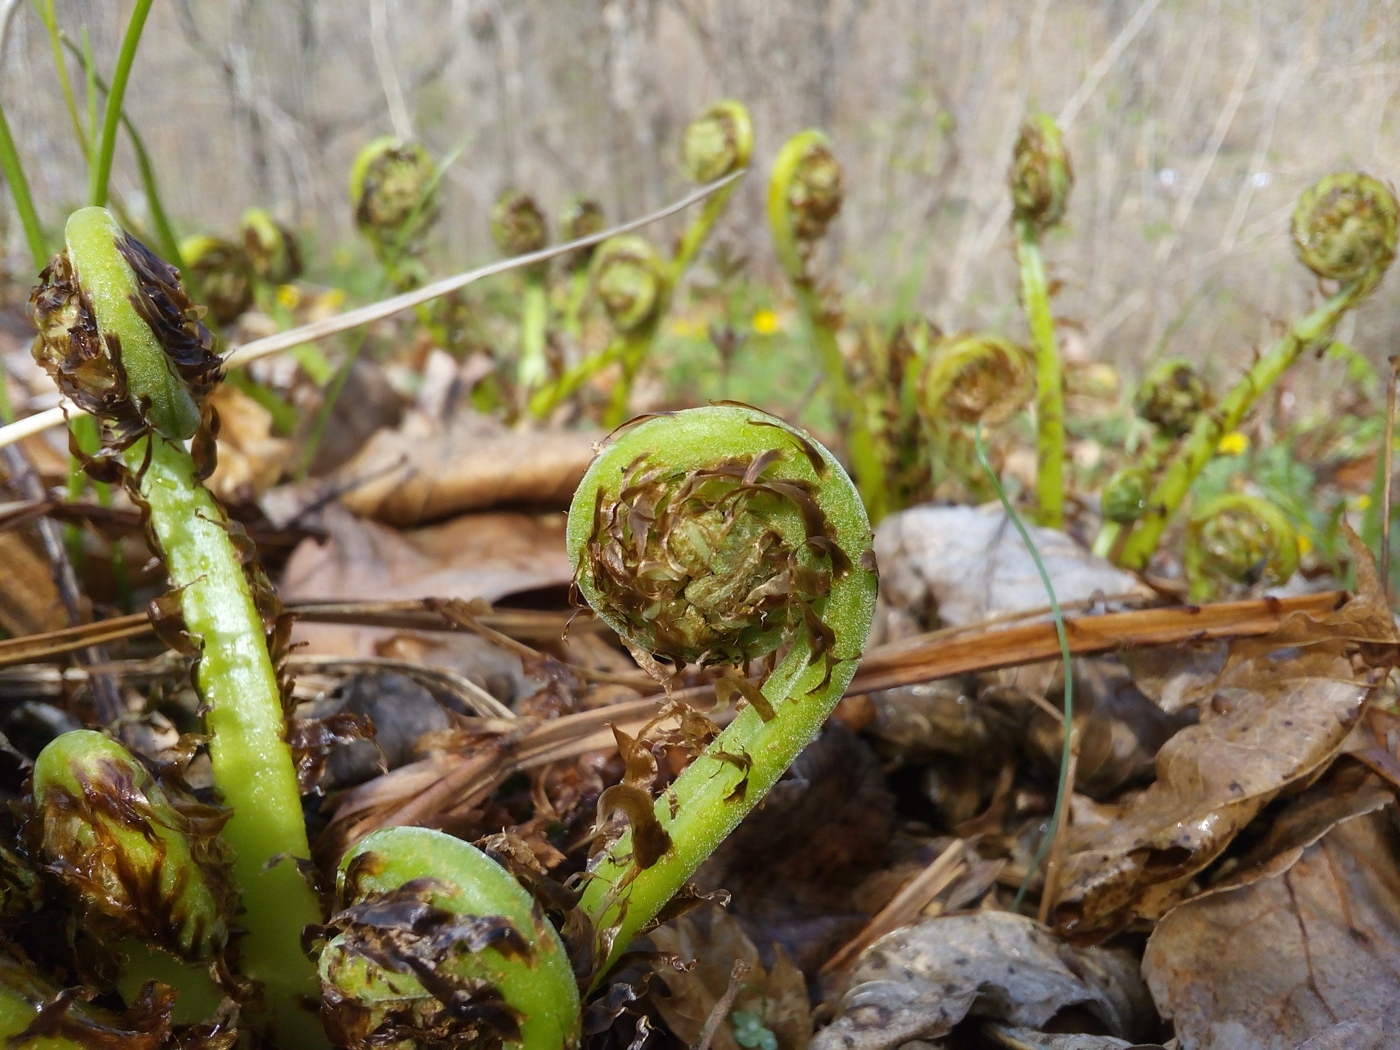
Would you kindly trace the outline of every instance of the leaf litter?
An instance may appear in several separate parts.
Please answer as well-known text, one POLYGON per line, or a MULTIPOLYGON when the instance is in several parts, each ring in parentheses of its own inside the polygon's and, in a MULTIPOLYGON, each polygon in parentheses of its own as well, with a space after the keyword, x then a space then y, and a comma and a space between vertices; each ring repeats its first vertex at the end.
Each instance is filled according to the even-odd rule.
MULTIPOLYGON (((1071 621, 1080 751, 1063 871, 1048 926, 1010 910, 1017 887, 1043 887, 1030 863, 1053 808, 1061 681, 1042 588, 1024 545, 1001 513, 988 509, 923 507, 890 517, 879 530, 884 631, 836 718, 760 808, 696 876, 695 894, 729 893, 728 910, 708 905, 653 932, 638 946, 692 965, 656 969, 595 1032, 651 1033, 652 1046, 697 1045, 762 1050, 1002 1047, 1060 1049, 1392 1046, 1400 953, 1400 891, 1393 793, 1400 780, 1400 725, 1386 677, 1397 637, 1373 573, 1359 557, 1360 593, 1341 604, 1328 595, 1168 609, 1153 591, 1050 529, 1033 531, 1071 621)), ((569 579, 559 511, 591 454, 589 435, 507 432, 476 417, 413 414, 374 436, 330 474, 269 491, 286 451, 261 408, 231 391, 223 479, 229 497, 301 532, 279 581, 290 602, 365 609, 297 624, 300 733, 321 799, 315 853, 324 865, 373 828, 415 822, 475 840, 508 832, 542 874, 561 883, 579 871, 592 843, 601 796, 623 784, 644 751, 662 791, 693 754, 687 731, 612 638, 585 618, 561 641, 569 579), (516 639, 474 627, 489 603, 500 605, 491 623, 557 616, 516 639), (416 599, 460 601, 465 617, 371 610, 416 599), (492 716, 461 701, 473 689, 500 705, 492 716)), ((741 689, 696 670, 673 693, 723 726, 741 689)), ((177 698, 181 663, 152 672, 148 642, 111 662, 118 682, 165 678, 177 698)), ((36 635, 54 614, 18 594, 15 624, 36 635)), ((34 595, 52 594, 38 559, 34 595)), ((34 639, 22 653, 53 653, 34 639)))

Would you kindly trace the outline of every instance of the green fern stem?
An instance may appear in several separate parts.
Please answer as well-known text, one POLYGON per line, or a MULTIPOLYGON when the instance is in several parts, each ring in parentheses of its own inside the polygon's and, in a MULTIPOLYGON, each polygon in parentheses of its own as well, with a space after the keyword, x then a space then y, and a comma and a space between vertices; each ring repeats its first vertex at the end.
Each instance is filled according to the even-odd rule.
POLYGON ((652 813, 670 843, 653 864, 643 861, 629 829, 594 862, 581 904, 601 935, 599 976, 684 885, 719 844, 758 803, 818 731, 853 676, 869 632, 876 586, 869 521, 854 486, 836 459, 800 431, 758 411, 734 406, 712 406, 650 419, 622 433, 593 463, 578 489, 570 512, 568 542, 582 594, 647 664, 653 651, 674 661, 697 659, 726 663, 759 656, 786 642, 791 648, 762 686, 766 713, 750 703, 655 803, 652 813), (675 497, 682 516, 665 538, 634 536, 625 542, 673 544, 707 551, 708 568, 692 566, 682 602, 662 601, 662 611, 643 625, 624 611, 653 581, 643 573, 634 590, 604 567, 618 563, 598 547, 608 541, 603 522, 634 497, 631 482, 658 470, 661 501, 675 497), (810 596, 811 618, 793 616, 787 627, 745 625, 739 638, 712 637, 700 623, 702 595, 738 585, 746 594, 763 585, 747 560, 758 537, 792 551, 791 572, 795 579, 814 552, 831 550, 825 594, 810 596), (703 509, 705 486, 718 477, 712 471, 754 475, 754 481, 716 495, 715 512, 703 509), (813 494, 807 515, 779 495, 785 486, 813 494), (731 526, 712 532, 721 506, 732 509, 731 526), (810 532, 814 518, 823 521, 821 537, 810 532))
POLYGON ((123 452, 124 463, 150 513, 150 523, 180 602, 186 631, 201 645, 196 683, 205 706, 211 764, 216 785, 233 814, 223 833, 235 853, 233 869, 245 914, 241 922, 247 932, 240 942, 241 972, 264 984, 266 999, 284 1044, 306 1047, 327 1045, 316 1016, 302 1008, 301 999, 318 993, 315 969, 299 945, 302 928, 320 921, 319 903, 294 862, 310 856, 294 765, 285 737, 280 687, 264 639, 264 626, 231 535, 227 515, 199 480, 195 462, 184 446, 153 433, 123 452))
POLYGON ((808 130, 793 136, 780 151, 770 176, 767 201, 768 219, 779 261, 793 288, 806 339, 816 352, 860 493, 872 521, 877 524, 890 509, 885 464, 872 430, 869 410, 852 381, 831 317, 825 308, 809 268, 809 253, 841 206, 841 171, 830 151, 828 138, 820 131, 808 130))
POLYGON ((549 376, 546 355, 546 335, 548 308, 547 290, 543 273, 532 270, 526 272, 522 300, 521 329, 521 349, 517 378, 522 394, 526 395, 541 386, 549 376))
POLYGON ((1121 548, 1119 564, 1134 571, 1144 571, 1158 546, 1165 528, 1183 502, 1196 478, 1215 454, 1221 438, 1239 426, 1260 396, 1309 349, 1328 339, 1339 320, 1357 297, 1355 288, 1347 287, 1333 295, 1295 323, 1288 333, 1269 348, 1213 410, 1201 413, 1173 460, 1162 473, 1147 502, 1145 510, 1121 548))
POLYGON ((1057 529, 1063 526, 1065 484, 1064 480, 1065 438, 1062 364, 1056 338, 1038 232, 1033 222, 1019 219, 1016 223, 1017 251, 1023 300, 1036 361, 1037 497, 1039 524, 1057 529))

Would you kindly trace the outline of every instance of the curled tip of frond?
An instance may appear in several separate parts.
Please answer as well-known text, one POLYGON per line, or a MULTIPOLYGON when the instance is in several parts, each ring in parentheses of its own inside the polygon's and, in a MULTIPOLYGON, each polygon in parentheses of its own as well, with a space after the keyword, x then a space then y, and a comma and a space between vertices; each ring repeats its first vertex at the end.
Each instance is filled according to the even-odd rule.
POLYGON ((1321 278, 1348 284, 1357 284, 1367 291, 1378 283, 1396 254, 1400 206, 1390 188, 1378 180, 1362 173, 1346 172, 1325 176, 1302 194, 1292 216, 1292 235, 1299 260, 1321 278))
POLYGON ((31 353, 69 399, 114 428, 125 444, 149 428, 174 441, 193 437, 204 421, 207 398, 220 378, 220 362, 211 333, 198 319, 199 311, 186 296, 177 271, 123 231, 105 208, 85 208, 71 214, 65 229, 65 247, 44 270, 29 300, 38 334, 31 353))
MULTIPOLYGON (((570 201, 561 212, 559 218, 560 239, 566 242, 600 233, 606 226, 604 213, 601 204, 591 199, 579 197, 570 201)), ((596 246, 576 250, 567 257, 566 266, 571 270, 576 270, 588 264, 596 250, 596 246)))
POLYGON ((1101 506, 1102 516, 1105 521, 1126 524, 1136 521, 1145 511, 1151 488, 1151 473, 1143 467, 1126 467, 1113 474, 1104 485, 1101 494, 1101 506))
POLYGON ((161 785, 125 747, 96 732, 81 730, 60 735, 41 752, 35 764, 34 793, 41 855, 48 870, 70 894, 89 929, 140 937, 190 960, 207 958, 225 947, 233 908, 233 891, 228 875, 228 857, 219 832, 230 813, 197 802, 177 784, 161 785))
POLYGON ((370 143, 357 156, 351 170, 349 191, 357 226, 363 234, 382 247, 409 244, 426 230, 435 216, 435 194, 438 175, 437 167, 427 149, 419 143, 384 137, 370 143))
POLYGON ((1060 129, 1051 117, 1042 113, 1034 113, 1026 117, 1021 127, 1008 176, 1016 219, 1042 229, 1056 225, 1063 219, 1074 180, 1073 171, 1060 129))
POLYGON ((294 280, 302 274, 303 264, 300 247, 295 234, 262 208, 253 208, 245 212, 240 220, 240 228, 243 238, 243 245, 257 276, 268 283, 284 284, 294 280))
POLYGON ((577 1044, 579 1013, 577 989, 564 946, 526 891, 507 870, 472 845, 435 830, 397 826, 370 835, 349 852, 340 865, 335 913, 325 928, 311 928, 312 936, 326 941, 319 958, 323 1020, 338 1045, 361 1047, 465 1046, 487 1048, 513 1044, 533 1050, 568 1050, 577 1044))
POLYGON ((643 665, 662 677, 658 658, 676 668, 692 663, 734 666, 759 658, 806 628, 814 639, 822 638, 820 613, 835 584, 851 573, 866 571, 841 544, 821 489, 836 470, 809 437, 754 409, 720 405, 652 418, 633 427, 599 453, 570 510, 570 549, 579 589, 592 607, 619 633, 643 665))
POLYGON ((548 242, 548 232, 545 217, 533 197, 521 191, 509 190, 499 196, 491 209, 491 230, 494 242, 503 253, 509 256, 527 254, 545 248, 548 242))
POLYGON ((792 213, 794 234, 799 240, 812 241, 821 238, 840 210, 844 199, 844 178, 842 166, 825 144, 813 143, 804 152, 795 168, 787 190, 787 200, 792 213))
POLYGON ((215 236, 195 235, 185 238, 180 245, 180 253, 194 280, 215 324, 224 326, 232 323, 253 305, 253 261, 242 246, 215 236))
POLYGON ((752 122, 746 107, 739 102, 726 100, 714 104, 687 126, 682 145, 682 169, 691 181, 702 184, 711 182, 746 166, 749 162, 753 139, 752 122))
POLYGON ((647 239, 633 235, 624 235, 611 238, 600 245, 593 259, 592 283, 613 327, 621 332, 635 331, 655 318, 663 297, 667 277, 664 260, 647 239))
POLYGON ((932 347, 924 373, 922 405, 927 419, 936 423, 945 419, 964 424, 981 423, 996 425, 1006 420, 1026 404, 1034 394, 1034 360, 1025 348, 994 335, 984 333, 964 334, 943 337, 932 347))
POLYGON ((1229 493, 1206 502, 1193 513, 1188 524, 1185 557, 1185 565, 1193 597, 1199 600, 1216 596, 1220 584, 1226 581, 1241 585, 1265 584, 1277 587, 1287 582, 1298 568, 1300 553, 1297 531, 1285 513, 1270 500, 1239 493, 1229 493))
POLYGON ((1149 372, 1136 391, 1134 403, 1138 415, 1159 428, 1168 436, 1177 437, 1190 431, 1200 413, 1211 406, 1212 401, 1209 389, 1193 363, 1182 358, 1172 358, 1160 363, 1149 372))

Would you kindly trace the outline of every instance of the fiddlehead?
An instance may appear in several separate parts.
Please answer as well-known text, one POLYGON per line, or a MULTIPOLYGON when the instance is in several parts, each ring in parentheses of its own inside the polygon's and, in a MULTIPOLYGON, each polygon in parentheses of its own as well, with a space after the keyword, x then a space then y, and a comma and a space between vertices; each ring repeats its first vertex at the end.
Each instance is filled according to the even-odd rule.
MULTIPOLYGON (((698 184, 712 182, 748 166, 753 144, 753 126, 747 108, 739 101, 725 100, 714 104, 689 124, 682 139, 681 166, 686 178, 698 184)), ((681 278, 692 263, 725 207, 738 183, 732 183, 709 199, 698 216, 683 233, 670 266, 670 280, 673 287, 679 284, 681 278)))
POLYGON ((229 877, 229 854, 219 833, 230 813, 197 802, 188 792, 162 786, 126 748, 96 732, 81 730, 60 735, 41 752, 35 764, 33 786, 40 854, 49 870, 71 895, 83 928, 105 936, 135 937, 190 961, 205 960, 225 949, 236 898, 229 877))
POLYGON ((618 361, 623 373, 614 387, 605 423, 617 427, 626 417, 631 384, 645 360, 670 295, 665 261, 647 239, 633 235, 622 235, 603 242, 594 255, 589 276, 594 293, 616 334, 606 349, 582 361, 554 383, 536 393, 529 404, 533 415, 544 416, 606 366, 618 361))
POLYGON ((1043 233, 1063 220, 1074 175, 1058 126, 1046 114, 1030 114, 1022 124, 1008 177, 1012 197, 1022 298, 1036 358, 1037 487, 1040 524, 1056 528, 1063 524, 1065 445, 1063 375, 1040 244, 1043 233))
POLYGON ((1144 514, 1122 547, 1119 562, 1130 569, 1145 569, 1156 550, 1167 524, 1184 500, 1193 482, 1215 453, 1223 434, 1238 429, 1257 399, 1307 350, 1327 341, 1341 317, 1377 286, 1395 255, 1400 206, 1387 186, 1365 174, 1347 173, 1326 176, 1302 195, 1292 217, 1292 231, 1296 255, 1323 281, 1336 285, 1332 293, 1262 354, 1213 410, 1199 413, 1172 461, 1161 474, 1144 514))
POLYGON ((562 942, 533 899, 509 873, 475 847, 437 831, 398 826, 368 835, 341 861, 337 881, 337 912, 319 935, 326 940, 319 962, 328 1027, 340 1046, 413 1049, 420 1046, 500 1047, 504 1042, 528 1050, 560 1050, 577 1044, 580 1018, 578 987, 562 942))
POLYGON ((1104 484, 1100 497, 1103 521, 1117 525, 1131 524, 1140 517, 1146 508, 1152 481, 1150 470, 1137 466, 1130 466, 1115 472, 1104 484))
POLYGON ((1012 196, 1014 217, 1017 223, 1027 223, 1042 232, 1060 223, 1066 213, 1069 195, 1074 181, 1073 171, 1060 129, 1048 114, 1036 113, 1028 116, 1021 126, 1008 178, 1012 196))
POLYGON ((244 212, 240 222, 244 250, 251 262, 255 275, 264 282, 275 285, 285 284, 297 279, 304 270, 300 247, 296 235, 262 208, 253 208, 244 212))
POLYGON ((600 974, 693 874, 697 867, 762 797, 817 731, 854 673, 870 628, 876 584, 869 522, 854 487, 837 461, 801 431, 754 409, 724 404, 653 418, 625 430, 596 458, 573 498, 567 538, 580 592, 645 665, 663 675, 662 661, 676 668, 688 663, 745 665, 784 646, 786 653, 758 691, 746 682, 734 686, 750 703, 654 805, 653 850, 640 850, 627 832, 597 856, 581 904, 599 933, 600 974))
POLYGON ((285 1037, 308 1046, 325 1045, 318 1024, 300 1008, 301 996, 315 992, 315 972, 297 945, 299 928, 319 918, 317 899, 292 864, 271 861, 309 856, 293 762, 284 737, 282 689, 264 637, 278 615, 275 595, 235 540, 235 527, 200 481, 212 467, 212 418, 206 411, 207 399, 220 375, 212 338, 181 289, 176 272, 127 235, 103 208, 75 211, 66 227, 66 248, 45 271, 31 299, 39 332, 33 354, 70 398, 102 418, 105 444, 98 465, 117 465, 132 496, 147 510, 150 534, 174 584, 186 633, 200 653, 194 681, 204 703, 214 781, 233 814, 223 831, 234 854, 233 871, 248 933, 239 944, 243 973, 262 983, 264 999, 285 1037), (193 438, 194 455, 184 447, 193 438))
MULTIPOLYGON (((517 382, 523 394, 527 394, 547 380, 546 339, 547 315, 546 264, 537 264, 524 270, 520 336, 520 354, 517 367, 517 382)), ((540 250, 548 245, 548 229, 543 213, 531 195, 517 191, 507 191, 498 198, 491 211, 491 232, 497 247, 507 256, 523 255, 540 250)))
POLYGON ((548 231, 546 221, 542 212, 532 196, 521 191, 509 190, 498 197, 491 210, 490 222, 493 239, 500 251, 507 256, 523 255, 542 249, 548 244, 548 231))
MULTIPOLYGON (((588 288, 589 265, 595 253, 596 246, 578 249, 568 254, 563 261, 570 278, 563 328, 576 339, 580 331, 580 318, 588 288)), ((565 208, 559 216, 560 237, 565 243, 601 232, 605 227, 605 219, 601 204, 587 198, 575 198, 565 208)))
POLYGON ((252 306, 254 299, 254 272, 252 260, 240 245, 214 236, 196 235, 182 239, 180 246, 181 256, 188 268, 215 325, 223 327, 233 323, 252 306))
POLYGON ((1287 582, 1298 568, 1300 554, 1296 529, 1278 506, 1267 499, 1236 493, 1228 493, 1209 501, 1194 511, 1188 523, 1183 563, 1193 602, 1216 599, 1224 584, 1279 586, 1287 582))
POLYGON ((1292 215, 1291 232, 1298 259, 1321 279, 1335 282, 1348 288, 1353 298, 1360 299, 1380 282, 1395 255, 1400 208, 1391 190, 1378 180, 1359 172, 1328 175, 1303 193, 1292 215))
POLYGON ((822 368, 840 428, 847 435, 847 449, 858 486, 872 519, 878 523, 889 507, 883 455, 877 447, 868 406, 856 388, 837 338, 838 316, 825 305, 810 268, 814 249, 841 208, 844 196, 844 175, 825 135, 817 131, 804 131, 790 139, 779 152, 770 177, 767 206, 770 228, 780 262, 792 286, 807 337, 822 368))
POLYGON ((384 137, 370 142, 357 156, 351 168, 349 191, 357 227, 375 247, 381 259, 411 250, 436 218, 437 167, 428 151, 421 144, 384 137))
POLYGON ((980 333, 944 337, 931 348, 922 380, 922 403, 926 419, 932 421, 946 419, 965 424, 982 423, 990 427, 1003 423, 1028 403, 1034 392, 1034 363, 1025 349, 995 335, 980 333))
POLYGON ((1193 363, 1183 359, 1175 358, 1161 362, 1152 369, 1138 387, 1134 399, 1134 407, 1138 415, 1155 426, 1165 437, 1178 438, 1190 432, 1198 416, 1210 407, 1212 402, 1209 389, 1193 363))
POLYGON ((980 425, 995 426, 1006 421, 1029 402, 1034 393, 1035 369, 1033 358, 1025 349, 995 335, 966 333, 940 338, 928 352, 920 384, 919 411, 930 437, 935 473, 956 481, 977 501, 993 497, 975 458, 970 429, 980 425))

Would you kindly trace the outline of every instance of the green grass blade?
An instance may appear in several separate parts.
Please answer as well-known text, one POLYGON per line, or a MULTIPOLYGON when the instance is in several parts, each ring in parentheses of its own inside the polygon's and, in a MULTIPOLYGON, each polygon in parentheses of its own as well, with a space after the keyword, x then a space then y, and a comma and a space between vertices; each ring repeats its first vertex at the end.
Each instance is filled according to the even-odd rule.
POLYGON ((102 206, 106 204, 110 176, 116 143, 117 128, 121 114, 124 95, 145 22, 154 0, 137 0, 122 45, 104 112, 103 125, 95 162, 91 169, 90 201, 93 205, 102 206))
POLYGON ((35 208, 25 173, 2 106, 0 106, 0 168, 10 189, 34 263, 36 274, 47 265, 48 255, 44 233, 35 208))
MULTIPOLYGON (((136 158, 142 187, 147 199, 152 224, 161 255, 181 272, 188 287, 192 284, 179 247, 179 239, 166 211, 153 165, 143 139, 123 109, 120 118, 136 158)), ((63 43, 86 68, 88 58, 71 39, 64 35, 63 43)), ((94 74, 93 78, 97 88, 102 94, 110 96, 109 84, 98 74, 94 74)))
POLYGON ((1063 718, 1063 742, 1055 809, 1049 826, 1013 902, 1013 911, 1018 911, 1034 874, 1043 863, 1065 814, 1071 789, 1068 782, 1072 750, 1073 704, 1073 685, 1071 655, 1063 615, 1052 583, 1042 560, 1022 520, 1012 506, 986 454, 979 423, 974 432, 976 456, 1004 509, 1026 546, 1032 558, 1047 594, 1061 651, 1064 683, 1063 718))

